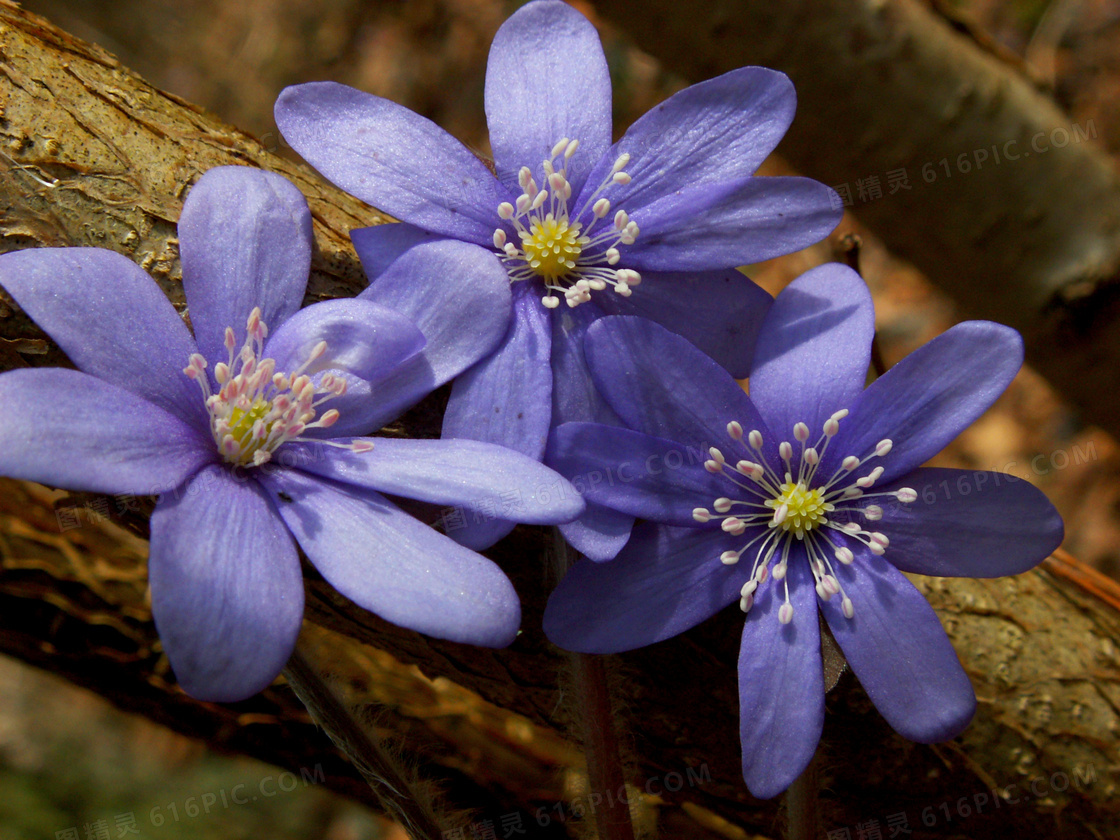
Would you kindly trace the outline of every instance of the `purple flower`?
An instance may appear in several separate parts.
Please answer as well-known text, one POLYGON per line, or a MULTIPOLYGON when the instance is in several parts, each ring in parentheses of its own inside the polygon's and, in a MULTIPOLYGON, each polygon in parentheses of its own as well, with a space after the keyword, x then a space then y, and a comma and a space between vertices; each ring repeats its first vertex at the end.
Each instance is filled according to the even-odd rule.
MULTIPOLYGON (((208 171, 187 196, 179 226, 184 285, 194 337, 158 286, 135 263, 109 250, 76 248, 26 250, 0 257, 0 283, 32 319, 51 335, 79 369, 21 369, 0 376, 0 474, 82 491, 112 494, 161 494, 151 519, 150 581, 155 622, 175 672, 185 690, 201 700, 241 700, 268 685, 288 660, 300 628, 305 594, 297 545, 337 591, 393 623, 442 638, 489 646, 510 644, 520 622, 520 601, 498 566, 408 516, 382 494, 475 509, 487 499, 509 501, 512 515, 527 522, 558 523, 581 513, 577 493, 556 493, 557 476, 527 457, 483 442, 357 438, 347 413, 350 382, 359 387, 358 406, 372 400, 391 406, 417 398, 411 375, 469 365, 489 350, 506 317, 496 310, 488 323, 477 323, 470 339, 422 329, 371 294, 299 308, 305 293, 313 244, 310 212, 300 192, 281 177, 241 166, 208 171), (537 487, 548 488, 551 505, 533 497, 537 487)), ((411 281, 463 264, 483 274, 493 257, 463 243, 444 242, 420 260, 382 277, 382 299, 406 303, 411 281)), ((490 277, 504 291, 504 277, 490 277)))
POLYGON ((941 576, 995 577, 1029 570, 1061 543, 1061 517, 1038 489, 1007 474, 920 467, 985 411, 1007 387, 1022 363, 1022 339, 1011 329, 991 322, 964 322, 919 349, 864 389, 874 325, 872 300, 858 275, 834 263, 804 274, 779 295, 762 324, 747 395, 725 371, 684 340, 637 318, 606 318, 587 330, 585 348, 595 384, 629 429, 584 423, 558 427, 549 445, 549 461, 599 504, 646 519, 617 558, 607 563, 578 562, 551 596, 543 622, 551 640, 570 650, 605 654, 644 646, 682 633, 735 601, 746 614, 739 664, 744 779, 755 796, 772 797, 789 786, 811 760, 823 726, 824 698, 817 606, 875 706, 901 735, 921 743, 949 739, 966 727, 975 709, 975 694, 936 615, 902 571, 941 576))
MULTIPOLYGON (((551 427, 568 420, 618 421, 591 388, 581 350, 583 330, 604 313, 643 315, 683 335, 738 376, 746 375, 755 332, 771 298, 733 268, 797 250, 824 238, 840 220, 842 205, 830 189, 807 178, 752 177, 794 118, 795 96, 790 80, 780 73, 757 67, 740 69, 681 91, 641 118, 612 146, 611 85, 603 50, 593 25, 560 0, 535 0, 508 18, 495 37, 487 66, 485 104, 496 173, 441 128, 395 103, 334 83, 312 83, 286 89, 276 104, 276 120, 287 142, 331 181, 404 222, 353 231, 353 241, 372 282, 401 254, 431 238, 453 238, 487 248, 501 258, 513 287, 513 324, 495 352, 456 382, 444 421, 444 436, 499 442, 539 460, 551 427)), ((632 518, 591 505, 587 516, 563 530, 579 549, 602 560, 614 555, 629 536, 632 518)), ((513 527, 500 521, 456 535, 468 546, 485 548, 513 527)), ((432 298, 452 293, 436 287, 432 298)))

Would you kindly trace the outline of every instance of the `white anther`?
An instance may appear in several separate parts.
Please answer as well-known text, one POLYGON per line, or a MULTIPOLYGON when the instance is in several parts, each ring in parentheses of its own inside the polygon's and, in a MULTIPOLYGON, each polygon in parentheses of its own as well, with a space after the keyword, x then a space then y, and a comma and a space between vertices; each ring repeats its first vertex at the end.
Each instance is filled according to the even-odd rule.
POLYGON ((802 422, 797 422, 795 425, 793 430, 795 439, 800 442, 804 442, 807 441, 810 433, 806 424, 802 422))
POLYGON ((752 579, 744 583, 741 589, 741 597, 745 597, 752 594, 756 591, 759 584, 756 580, 752 579))
POLYGON ((873 542, 885 548, 889 548, 889 540, 887 536, 880 532, 873 532, 869 535, 869 539, 873 542))
POLYGON ((753 595, 749 595, 741 598, 739 604, 740 608, 743 613, 748 613, 753 604, 753 595))
POLYGON ((722 553, 719 558, 724 565, 734 565, 738 563, 740 556, 738 552, 731 550, 729 550, 722 553))
POLYGON ((860 459, 854 456, 846 456, 841 463, 841 468, 845 471, 850 472, 855 469, 860 465, 860 459))
POLYGON ((881 519, 883 514, 883 511, 881 507, 877 505, 870 505, 863 510, 863 515, 870 521, 877 521, 881 519))
POLYGON ((493 241, 495 248, 502 251, 507 243, 507 237, 505 231, 501 229, 496 229, 493 236, 493 241))
POLYGON ((815 448, 811 447, 805 450, 803 457, 806 463, 807 463, 811 466, 816 466, 819 462, 819 454, 815 448))
POLYGON ((786 562, 781 562, 773 569, 773 577, 775 581, 780 581, 784 579, 788 570, 786 562))
POLYGON ((878 443, 875 449, 875 454, 879 457, 883 457, 891 451, 893 443, 890 439, 884 439, 878 443))
POLYGON ((515 213, 515 209, 513 205, 508 202, 502 202, 498 207, 498 213, 499 217, 505 220, 509 220, 512 219, 515 213))
POLYGON ((596 218, 603 218, 610 212, 610 201, 605 198, 599 198, 594 204, 592 210, 596 218))
POLYGON ((612 177, 613 182, 620 185, 628 185, 631 181, 631 176, 625 172, 617 172, 612 177))
POLYGON ((565 137, 560 140, 553 146, 550 157, 554 159, 562 153, 566 151, 566 148, 569 144, 569 139, 565 137))
POLYGON ((898 489, 895 494, 896 497, 900 502, 909 504, 917 500, 917 494, 915 490, 908 487, 898 489))
POLYGON ((854 617, 854 606, 850 598, 845 595, 841 603, 842 612, 845 618, 850 619, 854 617))
POLYGON ((763 438, 760 431, 756 430, 752 430, 748 436, 748 441, 751 448, 761 451, 763 444, 763 438))
POLYGON ((721 465, 725 463, 725 459, 722 453, 718 448, 714 447, 710 447, 709 452, 711 459, 717 462, 721 465))
POLYGON ((700 523, 706 523, 710 521, 712 517, 711 513, 705 508, 695 508, 692 513, 693 519, 700 523))
POLYGON ((830 418, 825 421, 823 429, 825 436, 830 437, 830 438, 836 435, 839 430, 839 424, 834 418, 830 418))
POLYGON ((580 142, 578 139, 572 139, 567 145, 567 147, 564 152, 565 159, 568 160, 573 156, 578 149, 580 142))
POLYGON ((778 613, 778 619, 781 624, 787 625, 792 621, 793 613, 793 606, 787 601, 780 606, 778 613))
POLYGON ((732 503, 731 499, 724 497, 716 499, 713 505, 714 510, 720 513, 726 513, 731 509, 732 503))
POLYGON ((787 441, 783 441, 779 446, 779 455, 783 461, 789 461, 792 457, 793 452, 791 444, 787 441))
POLYGON ((780 526, 788 514, 788 504, 783 503, 775 510, 772 521, 774 526, 780 526))
POLYGON ((727 424, 727 430, 728 434, 733 440, 740 441, 743 439, 744 432, 741 424, 736 421, 732 421, 727 424))
POLYGON ((605 256, 609 265, 614 265, 618 263, 620 259, 620 253, 616 248, 612 247, 605 252, 605 256))
POLYGON ((560 304, 560 299, 553 295, 542 297, 542 305, 549 309, 554 309, 560 304))

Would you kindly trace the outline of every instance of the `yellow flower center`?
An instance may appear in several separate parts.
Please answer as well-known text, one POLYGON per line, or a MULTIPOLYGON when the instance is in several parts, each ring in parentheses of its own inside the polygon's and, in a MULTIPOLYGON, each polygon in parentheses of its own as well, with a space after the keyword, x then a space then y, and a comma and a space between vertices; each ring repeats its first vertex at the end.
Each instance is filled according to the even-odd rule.
POLYGON ((779 496, 764 503, 775 510, 785 505, 787 509, 786 515, 778 527, 788 532, 792 531, 798 539, 803 539, 804 534, 827 522, 826 514, 834 510, 834 505, 825 501, 820 489, 809 490, 801 481, 795 484, 788 482, 781 484, 779 496))
POLYGON ((566 218, 555 218, 550 212, 542 219, 533 221, 529 230, 521 233, 522 247, 527 263, 534 273, 548 281, 553 282, 565 277, 574 270, 582 250, 580 241, 581 223, 570 224, 566 218))

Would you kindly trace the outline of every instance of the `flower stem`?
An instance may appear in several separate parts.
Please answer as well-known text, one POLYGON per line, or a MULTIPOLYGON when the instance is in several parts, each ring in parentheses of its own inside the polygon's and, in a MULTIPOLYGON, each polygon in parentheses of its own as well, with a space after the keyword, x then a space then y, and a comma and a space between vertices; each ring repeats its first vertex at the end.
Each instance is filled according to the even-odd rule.
MULTIPOLYGON (((603 805, 594 809, 599 840, 633 840, 634 835, 614 724, 607 674, 601 657, 587 654, 571 653, 571 658, 578 704, 581 711, 585 757, 587 763, 589 788, 592 793, 597 794, 603 805)), ((563 573, 579 555, 569 549, 559 531, 554 534, 559 574, 563 573)))
POLYGON ((820 836, 820 814, 818 792, 817 758, 815 755, 807 767, 788 789, 786 793, 786 803, 788 823, 787 840, 817 840, 820 836))
POLYGON ((296 695, 306 707, 314 720, 328 735, 332 741, 347 757, 370 786, 388 815, 397 820, 413 840, 440 840, 442 834, 434 816, 420 798, 412 795, 412 787, 389 754, 372 739, 339 697, 309 662, 298 644, 283 672, 296 695))

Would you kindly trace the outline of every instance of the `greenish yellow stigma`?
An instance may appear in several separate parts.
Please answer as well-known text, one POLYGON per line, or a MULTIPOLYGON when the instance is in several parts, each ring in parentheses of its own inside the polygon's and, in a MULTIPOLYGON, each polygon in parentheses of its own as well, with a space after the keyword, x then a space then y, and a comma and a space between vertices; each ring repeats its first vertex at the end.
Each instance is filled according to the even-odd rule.
POLYGON ((551 283, 569 275, 574 269, 582 251, 581 232, 582 225, 578 222, 571 224, 565 218, 557 219, 550 212, 543 219, 535 220, 528 231, 520 232, 525 260, 534 273, 551 283))
POLYGON ((833 504, 826 502, 820 488, 810 490, 801 482, 796 483, 786 482, 781 485, 779 496, 764 503, 767 507, 775 509, 774 527, 779 527, 788 532, 792 531, 799 540, 808 532, 827 523, 827 514, 835 509, 833 504), (776 513, 784 507, 786 512, 780 518, 776 513))

